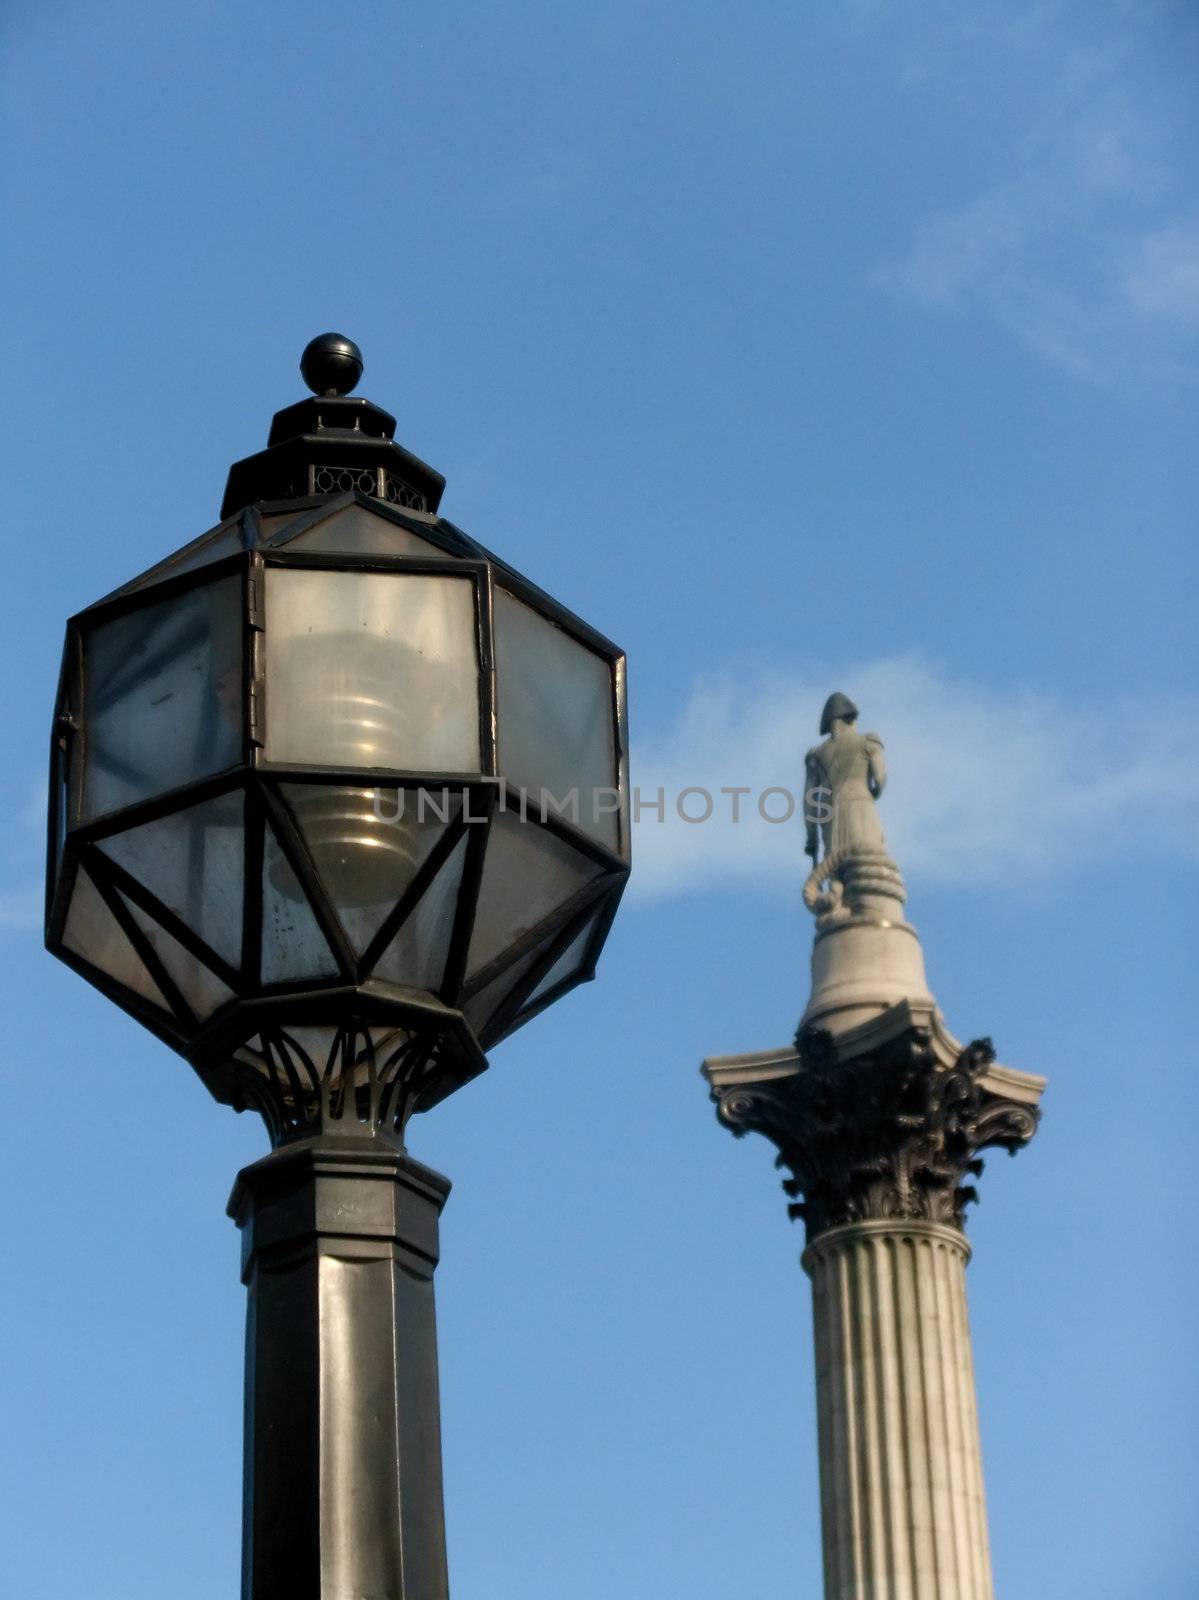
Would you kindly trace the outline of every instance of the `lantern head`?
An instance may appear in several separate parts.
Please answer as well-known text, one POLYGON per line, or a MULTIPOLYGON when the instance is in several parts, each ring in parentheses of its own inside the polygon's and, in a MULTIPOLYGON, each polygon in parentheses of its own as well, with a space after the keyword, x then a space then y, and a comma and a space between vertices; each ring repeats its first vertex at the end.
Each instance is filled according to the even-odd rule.
POLYGON ((267 450, 231 468, 222 523, 70 621, 53 731, 47 946, 189 1060, 218 1100, 261 1110, 276 1142, 327 1126, 392 1133, 485 1067, 485 1051, 592 974, 630 867, 623 654, 614 646, 437 513, 444 479, 393 441, 394 418, 349 394, 362 361, 351 341, 328 334, 305 351, 303 373, 318 395, 276 414, 267 450))

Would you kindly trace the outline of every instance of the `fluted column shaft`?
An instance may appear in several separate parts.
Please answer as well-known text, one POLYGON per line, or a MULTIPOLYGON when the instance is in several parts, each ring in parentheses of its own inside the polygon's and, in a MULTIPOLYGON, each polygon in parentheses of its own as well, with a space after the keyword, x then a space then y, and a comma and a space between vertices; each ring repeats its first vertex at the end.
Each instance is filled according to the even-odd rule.
POLYGON ((802 1257, 813 1284, 818 1427, 826 1600, 993 1600, 965 1279, 970 1247, 958 1229, 934 1222, 884 1219, 840 1225, 816 1237, 802 1257))

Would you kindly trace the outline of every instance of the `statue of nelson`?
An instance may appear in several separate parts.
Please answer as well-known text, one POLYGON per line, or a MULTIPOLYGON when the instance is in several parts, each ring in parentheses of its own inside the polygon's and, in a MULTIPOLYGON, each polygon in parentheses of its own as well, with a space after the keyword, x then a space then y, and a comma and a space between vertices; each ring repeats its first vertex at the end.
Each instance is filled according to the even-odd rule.
POLYGON ((825 859, 857 849, 883 852, 885 842, 875 803, 885 785, 886 773, 882 742, 875 733, 861 734, 855 726, 859 710, 845 694, 838 692, 829 696, 821 717, 820 732, 827 736, 823 743, 806 752, 805 813, 807 832, 806 852, 816 863, 821 836, 825 859))

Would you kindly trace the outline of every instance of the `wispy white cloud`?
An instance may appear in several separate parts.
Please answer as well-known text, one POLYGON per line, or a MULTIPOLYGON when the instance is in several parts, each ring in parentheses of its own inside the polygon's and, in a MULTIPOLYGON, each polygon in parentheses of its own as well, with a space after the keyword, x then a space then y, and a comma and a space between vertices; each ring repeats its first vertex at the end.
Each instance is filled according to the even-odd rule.
POLYGON ((1199 323, 1199 218, 1192 222, 1172 225, 1147 236, 1137 245, 1126 275, 1124 287, 1129 300, 1137 309, 1148 315, 1199 323))
POLYGON ((880 287, 938 313, 984 316, 1055 365, 1102 382, 1140 373, 1193 380, 1199 376, 1199 351, 1180 359, 1176 341, 1199 319, 1197 296, 1199 224, 1180 208, 1181 158, 1172 150, 1169 117, 1131 96, 1125 85, 1123 53, 1115 49, 1073 54, 1060 62, 1050 109, 1032 118, 1013 149, 1010 171, 972 195, 917 220, 907 247, 880 266, 875 277, 880 287))
MULTIPOLYGON (((636 831, 634 892, 650 897, 739 880, 796 893, 807 868, 802 823, 772 824, 761 820, 751 794, 736 825, 722 787, 803 789, 803 752, 816 741, 816 718, 830 688, 842 687, 862 706, 862 724, 884 738, 891 777, 880 807, 888 842, 911 884, 987 885, 1017 891, 1120 850, 1199 858, 1199 771, 1178 760, 1179 748, 1194 748, 1199 731, 1199 699, 1157 705, 1151 720, 1129 701, 1080 709, 1042 693, 992 690, 912 654, 848 664, 837 672, 722 674, 698 682, 671 727, 634 749, 634 775, 646 802, 662 787, 666 793, 665 821, 646 808, 636 831), (717 806, 710 821, 689 825, 676 814, 672 797, 690 786, 709 790, 717 806)), ((698 815, 704 803, 694 796, 687 804, 698 815)))

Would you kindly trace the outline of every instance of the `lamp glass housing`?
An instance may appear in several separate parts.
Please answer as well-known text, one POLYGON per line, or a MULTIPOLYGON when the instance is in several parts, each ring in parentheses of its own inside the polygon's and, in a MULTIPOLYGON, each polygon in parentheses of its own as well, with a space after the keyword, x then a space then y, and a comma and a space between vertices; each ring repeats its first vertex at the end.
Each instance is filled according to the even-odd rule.
POLYGON ((381 1094, 386 1083, 406 1085, 397 1118, 430 1105, 487 1064, 483 1052, 592 974, 629 870, 623 654, 446 520, 356 492, 248 507, 70 621, 53 735, 47 945, 190 1060, 217 1098, 263 1110, 278 1137, 303 1126, 314 1096, 381 1094))

